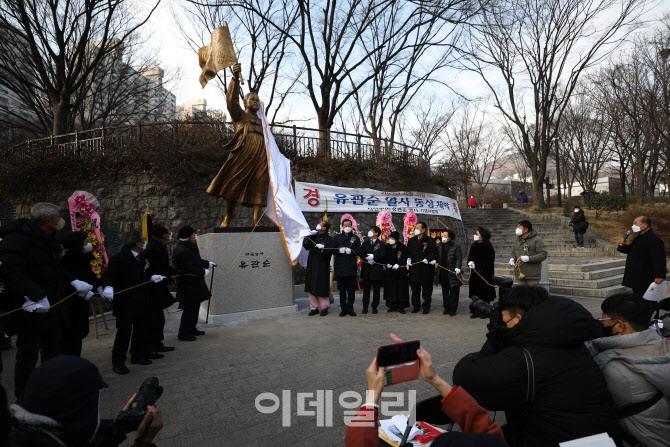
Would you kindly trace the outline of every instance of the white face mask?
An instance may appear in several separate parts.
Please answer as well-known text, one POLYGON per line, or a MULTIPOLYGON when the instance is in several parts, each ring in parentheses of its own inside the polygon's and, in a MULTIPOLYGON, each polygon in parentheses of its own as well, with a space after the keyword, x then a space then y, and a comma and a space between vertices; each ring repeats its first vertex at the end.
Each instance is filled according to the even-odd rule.
POLYGON ((389 240, 389 244, 394 245, 396 244, 396 240, 391 238, 389 240))
POLYGON ((317 231, 322 229, 321 225, 319 223, 316 227, 316 229, 317 231))
POLYGON ((83 252, 86 253, 90 253, 92 250, 92 245, 90 242, 83 246, 83 252))
POLYGON ((343 230, 343 232, 349 234, 347 233, 351 233, 352 229, 351 227, 344 227, 343 230))
POLYGON ((633 233, 637 233, 641 231, 641 227, 637 225, 632 225, 631 230, 632 228, 633 233))
POLYGON ((414 231, 414 235, 418 236, 419 234, 420 236, 421 232, 419 229, 415 229, 414 231))
POLYGON ((515 231, 515 232, 517 236, 521 236, 523 234, 523 230, 521 228, 517 228, 515 231))
POLYGON ((480 237, 479 236, 475 234, 474 237, 474 241, 479 241, 480 239, 480 237))
POLYGON ((171 241, 172 239, 173 234, 171 233, 170 232, 168 239, 168 241, 171 241))
POLYGON ((576 213, 580 211, 579 209, 574 209, 574 213, 576 213))
POLYGON ((371 231, 368 232, 368 237, 371 238, 374 236, 374 233, 371 231))
POLYGON ((198 235, 196 233, 195 238, 196 243, 198 239, 198 235))
POLYGON ((147 244, 145 241, 142 248, 144 250, 146 250, 147 246, 147 244))
POLYGON ((65 221, 61 218, 55 228, 56 228, 56 230, 60 231, 64 228, 65 224, 65 221))
POLYGON ((446 237, 442 237, 442 239, 441 239, 443 243, 446 243, 450 240, 446 237))

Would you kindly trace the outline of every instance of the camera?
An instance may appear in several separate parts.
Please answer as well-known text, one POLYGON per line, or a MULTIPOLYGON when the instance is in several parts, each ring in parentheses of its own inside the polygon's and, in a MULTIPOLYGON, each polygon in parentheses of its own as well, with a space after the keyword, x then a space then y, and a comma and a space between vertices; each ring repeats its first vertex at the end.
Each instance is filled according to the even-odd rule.
POLYGON ((125 433, 137 430, 142 422, 147 413, 147 407, 155 404, 162 394, 164 388, 159 385, 159 381, 157 377, 148 377, 142 384, 136 396, 129 409, 124 411, 119 412, 114 422, 118 431, 125 433))
POLYGON ((490 304, 476 296, 472 296, 472 301, 469 306, 470 311, 473 315, 478 317, 482 319, 490 319, 490 323, 494 325, 498 325, 500 321, 500 314, 499 305, 497 302, 490 304))

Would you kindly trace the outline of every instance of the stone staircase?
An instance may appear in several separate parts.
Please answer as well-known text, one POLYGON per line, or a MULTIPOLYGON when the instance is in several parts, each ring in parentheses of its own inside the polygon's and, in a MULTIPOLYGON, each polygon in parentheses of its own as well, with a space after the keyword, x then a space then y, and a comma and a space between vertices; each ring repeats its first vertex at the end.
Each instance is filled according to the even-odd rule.
POLYGON ((496 252, 496 262, 495 271, 497 275, 512 276, 513 269, 508 263, 516 236, 514 232, 520 220, 527 219, 533 223, 533 227, 544 240, 548 250, 550 289, 551 293, 567 296, 599 298, 603 298, 628 290, 621 286, 626 257, 612 255, 612 250, 586 238, 584 249, 577 248, 571 228, 563 221, 550 221, 540 216, 535 220, 510 209, 462 209, 463 222, 469 248, 477 228, 481 226, 492 232, 491 242, 496 252))

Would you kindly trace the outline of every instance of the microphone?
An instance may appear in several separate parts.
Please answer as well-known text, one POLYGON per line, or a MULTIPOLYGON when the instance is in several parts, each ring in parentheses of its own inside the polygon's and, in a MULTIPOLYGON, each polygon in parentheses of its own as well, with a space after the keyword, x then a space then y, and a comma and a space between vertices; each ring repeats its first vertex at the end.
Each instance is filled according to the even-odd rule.
POLYGON ((632 231, 629 229, 626 233, 626 235, 624 236, 624 240, 625 242, 630 235, 631 233, 632 235, 632 231))

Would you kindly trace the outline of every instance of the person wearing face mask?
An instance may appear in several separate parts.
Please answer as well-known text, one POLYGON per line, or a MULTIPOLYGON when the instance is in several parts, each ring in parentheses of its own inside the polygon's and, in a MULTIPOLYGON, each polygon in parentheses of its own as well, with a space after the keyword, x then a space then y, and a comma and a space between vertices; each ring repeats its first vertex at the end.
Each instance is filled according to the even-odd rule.
MULTIPOLYGON (((468 266, 471 270, 471 274, 469 280, 469 298, 476 296, 490 304, 496 297, 495 288, 487 284, 487 281, 490 285, 494 274, 495 256, 495 251, 490 241, 491 234, 487 229, 480 227, 473 237, 474 241, 470 247, 468 258, 468 266)), ((473 314, 470 318, 475 318, 478 316, 473 314)))
POLYGON ((430 310, 433 288, 433 279, 435 275, 435 264, 437 263, 438 253, 435 240, 427 235, 427 226, 425 222, 418 222, 413 237, 409 239, 407 246, 408 257, 407 262, 409 269, 409 278, 411 290, 412 313, 418 313, 423 306, 423 314, 428 314, 430 310), (420 302, 423 296, 423 304, 420 302))
POLYGON ((363 308, 362 313, 367 315, 370 302, 370 297, 371 289, 373 294, 372 307, 372 313, 377 315, 381 294, 381 285, 384 279, 384 261, 385 255, 384 242, 379 239, 382 230, 377 226, 372 226, 368 232, 367 238, 362 245, 362 251, 361 256, 363 263, 361 270, 361 279, 363 287, 363 308))
POLYGON ((514 243, 509 264, 514 267, 519 262, 519 268, 515 270, 514 274, 517 285, 535 286, 539 284, 541 277, 541 263, 547 258, 548 254, 544 241, 533 228, 531 222, 527 220, 523 220, 518 223, 516 230, 517 238, 514 243))
POLYGON ((551 296, 541 287, 517 286, 501 297, 499 319, 489 324, 485 343, 479 352, 468 354, 456 364, 453 374, 453 383, 464 388, 482 406, 490 411, 505 411, 506 423, 502 430, 509 445, 515 447, 558 447, 559 443, 606 432, 620 445, 620 430, 617 424, 613 401, 602 373, 583 343, 592 339, 602 327, 582 305, 565 297, 551 296))
POLYGON ((589 226, 589 224, 585 217, 584 212, 579 206, 575 206, 573 215, 569 223, 570 226, 572 226, 578 248, 584 248, 584 236, 589 226))
POLYGON ((341 221, 342 231, 333 238, 334 247, 338 249, 335 253, 334 268, 334 277, 336 278, 340 295, 340 308, 341 306, 340 318, 347 315, 356 316, 353 307, 355 299, 355 293, 357 273, 357 256, 361 255, 361 243, 359 237, 353 233, 352 220, 346 219, 341 221))
POLYGON ((169 257, 167 245, 172 239, 172 233, 167 225, 156 222, 152 229, 152 238, 148 241, 144 256, 148 263, 147 273, 150 277, 156 275, 164 277, 162 281, 148 285, 149 303, 148 301, 149 338, 150 359, 160 359, 163 352, 173 351, 175 347, 168 347, 163 344, 164 337, 163 332, 165 323, 164 310, 174 304, 175 299, 168 289, 168 284, 173 283, 172 277, 175 273, 175 269, 169 264, 169 257))
MULTIPOLYGON (((63 340, 61 353, 81 357, 82 341, 89 333, 89 300, 95 295, 92 290, 82 296, 75 296, 62 303, 68 318, 64 323, 62 332, 63 340)), ((62 240, 62 244, 65 251, 63 262, 65 269, 74 276, 90 284, 96 289, 100 286, 100 280, 92 270, 90 262, 94 259, 92 252, 92 244, 88 241, 87 232, 75 231, 66 235, 62 240)), ((69 293, 75 292, 72 288, 69 293)))
POLYGON ((92 290, 92 285, 78 279, 64 268, 62 261, 62 250, 55 237, 56 233, 64 228, 65 222, 60 216, 60 207, 50 203, 37 203, 31 209, 29 219, 18 219, 3 226, 0 230, 0 262, 2 266, 5 289, 0 306, 0 313, 23 307, 23 310, 11 314, 4 318, 3 325, 5 332, 9 335, 17 335, 16 343, 17 349, 15 371, 15 382, 14 393, 18 398, 25 386, 27 378, 36 366, 39 353, 43 362, 61 352, 62 323, 67 319, 67 314, 62 306, 50 307, 70 294, 68 286, 72 286, 73 290, 85 295, 92 290))
POLYGON ((670 446, 670 342, 659 334, 654 326, 649 327, 653 310, 649 302, 632 293, 622 293, 606 298, 601 305, 603 325, 611 331, 612 335, 587 342, 586 346, 603 373, 616 408, 619 423, 625 434, 624 439, 629 445, 652 446, 670 446))
POLYGON ((131 364, 149 365, 152 361, 148 359, 149 352, 148 341, 148 288, 143 284, 149 280, 147 273, 147 265, 142 253, 146 246, 146 240, 139 231, 131 231, 124 238, 124 245, 118 253, 110 258, 107 269, 101 278, 102 286, 102 297, 113 300, 113 314, 116 318, 116 326, 117 330, 112 351, 112 359, 113 371, 118 374, 128 374, 129 370, 125 364, 127 352, 130 346, 131 364))
POLYGON ((308 316, 313 316, 317 314, 321 316, 327 316, 330 305, 329 297, 330 295, 330 266, 331 256, 337 251, 329 249, 334 247, 333 238, 327 233, 331 225, 326 221, 322 221, 317 225, 315 233, 303 239, 303 246, 309 253, 306 270, 305 291, 309 294, 310 302, 310 311, 308 316), (319 307, 322 307, 319 313, 319 307))
POLYGON ((666 277, 665 245, 663 240, 652 230, 650 217, 640 216, 635 219, 631 228, 635 238, 622 238, 619 242, 617 251, 627 254, 622 286, 631 288, 633 292, 641 296, 645 293, 652 282, 658 284, 662 283, 666 277))
POLYGON ((407 249, 405 245, 400 242, 400 235, 398 231, 392 231, 389 236, 388 243, 385 247, 384 261, 386 264, 386 270, 384 276, 384 299, 389 312, 397 311, 402 314, 406 313, 405 308, 409 307, 409 303, 408 274, 406 266, 407 260, 407 249))
POLYGON ((456 273, 455 274, 443 269, 439 269, 438 276, 439 283, 442 285, 443 311, 445 315, 455 316, 457 311, 460 292, 461 281, 456 275, 461 273, 462 259, 462 248, 455 240, 455 232, 449 229, 442 234, 442 242, 439 248, 439 265, 444 267, 456 273))
POLYGON ((216 268, 216 264, 201 258, 197 242, 197 232, 190 226, 185 226, 179 229, 178 236, 179 242, 173 253, 173 265, 177 274, 177 300, 181 302, 183 308, 178 335, 179 341, 196 341, 196 336, 205 336, 205 331, 196 329, 201 301, 205 301, 210 298, 210 292, 205 280, 210 274, 212 269, 216 268))

